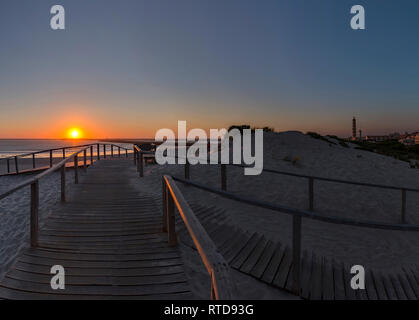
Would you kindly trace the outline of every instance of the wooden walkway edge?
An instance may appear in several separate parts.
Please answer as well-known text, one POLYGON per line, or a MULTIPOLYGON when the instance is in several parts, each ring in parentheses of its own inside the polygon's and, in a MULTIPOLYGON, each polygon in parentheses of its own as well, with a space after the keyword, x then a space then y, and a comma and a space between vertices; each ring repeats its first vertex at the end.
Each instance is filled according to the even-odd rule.
MULTIPOLYGON (((192 208, 226 260, 232 268, 275 287, 291 292, 293 288, 292 277, 292 249, 288 246, 268 239, 256 232, 251 233, 234 225, 225 210, 215 207, 205 207, 191 204, 192 208)), ((419 267, 415 265, 404 267, 400 272, 393 274, 385 274, 375 270, 366 269, 366 290, 353 290, 350 286, 351 277, 349 264, 331 260, 304 249, 301 260, 302 275, 300 292, 302 298, 312 300, 419 300, 419 267)), ((179 220, 180 240, 189 246, 194 247, 187 232, 179 220)))

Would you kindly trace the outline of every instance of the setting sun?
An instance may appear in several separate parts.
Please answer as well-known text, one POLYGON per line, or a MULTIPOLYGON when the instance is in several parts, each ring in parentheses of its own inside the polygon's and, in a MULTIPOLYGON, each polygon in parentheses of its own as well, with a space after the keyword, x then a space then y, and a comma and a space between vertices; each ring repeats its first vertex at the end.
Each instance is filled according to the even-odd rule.
POLYGON ((81 131, 78 129, 74 128, 69 130, 69 137, 72 139, 77 139, 81 137, 81 131))

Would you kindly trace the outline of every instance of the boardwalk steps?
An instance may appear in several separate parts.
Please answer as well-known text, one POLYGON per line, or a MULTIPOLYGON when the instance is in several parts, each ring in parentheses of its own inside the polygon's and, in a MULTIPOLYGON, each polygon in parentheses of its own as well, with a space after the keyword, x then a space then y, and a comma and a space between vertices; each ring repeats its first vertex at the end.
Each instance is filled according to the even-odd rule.
MULTIPOLYGON (((273 286, 290 291, 292 287, 292 252, 289 246, 274 242, 257 233, 251 233, 235 226, 224 210, 216 207, 207 207, 191 204, 192 208, 226 260, 232 268, 273 286)), ((350 265, 319 256, 312 252, 304 250, 302 254, 301 271, 301 296, 306 299, 315 300, 402 300, 406 299, 413 300, 419 300, 419 266, 404 267, 398 274, 383 274, 379 271, 367 269, 366 274, 366 290, 359 290, 355 291, 350 288, 350 265)), ((178 221, 179 236, 182 242, 193 248, 193 244, 181 221, 178 221)))
POLYGON ((40 231, 39 248, 28 248, 19 255, 13 267, 0 282, 0 298, 11 299, 188 299, 193 298, 187 283, 181 258, 178 249, 167 247, 167 234, 162 233, 161 214, 150 196, 138 193, 130 183, 130 179, 136 176, 130 160, 103 160, 95 164, 77 187, 71 200, 62 206, 50 216, 40 231), (51 277, 50 270, 53 265, 63 265, 66 273, 66 290, 52 290, 50 285, 51 277))

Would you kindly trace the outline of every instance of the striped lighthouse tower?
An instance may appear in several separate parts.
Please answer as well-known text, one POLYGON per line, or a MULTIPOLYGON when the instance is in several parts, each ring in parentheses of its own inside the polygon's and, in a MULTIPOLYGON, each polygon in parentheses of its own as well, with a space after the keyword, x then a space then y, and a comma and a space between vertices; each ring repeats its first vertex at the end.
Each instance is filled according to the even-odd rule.
POLYGON ((357 118, 353 117, 352 124, 352 140, 356 140, 357 131, 356 128, 356 119, 357 118))

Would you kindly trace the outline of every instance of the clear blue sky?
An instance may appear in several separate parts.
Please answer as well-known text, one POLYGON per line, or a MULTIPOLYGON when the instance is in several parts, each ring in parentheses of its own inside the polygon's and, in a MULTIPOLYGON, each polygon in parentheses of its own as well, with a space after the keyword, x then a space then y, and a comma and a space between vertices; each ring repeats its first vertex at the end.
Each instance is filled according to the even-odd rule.
POLYGON ((26 1, 18 0, 0 0, 0 137, 54 137, 70 126, 80 126, 93 137, 151 137, 157 129, 164 127, 176 128, 177 120, 187 120, 190 127, 217 128, 236 123, 247 123, 258 126, 272 126, 279 130, 309 130, 345 136, 351 135, 351 117, 356 115, 365 134, 381 134, 393 132, 419 130, 419 1, 357 0, 211 0, 123 0, 119 1, 97 0, 26 1), (350 30, 350 7, 357 4, 365 5, 367 31, 350 30), (59 3, 66 8, 66 31, 50 30, 50 7, 59 3))

